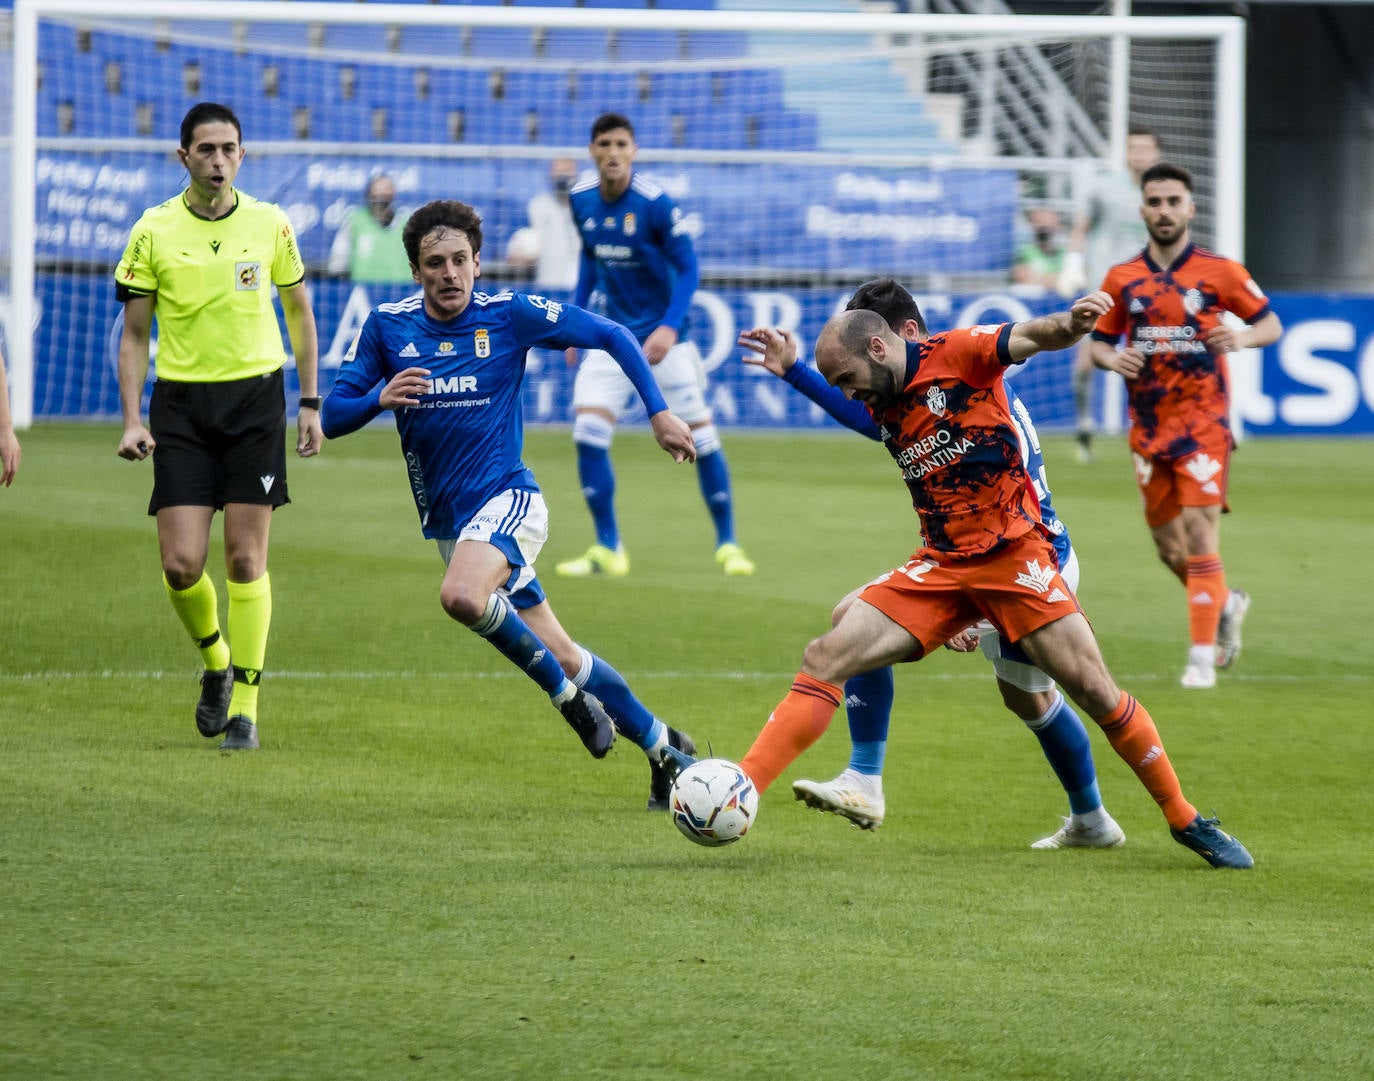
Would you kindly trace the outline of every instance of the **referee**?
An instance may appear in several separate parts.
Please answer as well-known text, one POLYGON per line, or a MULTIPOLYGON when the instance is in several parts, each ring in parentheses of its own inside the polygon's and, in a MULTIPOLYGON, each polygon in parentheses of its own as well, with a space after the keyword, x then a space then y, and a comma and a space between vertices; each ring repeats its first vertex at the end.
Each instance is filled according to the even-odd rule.
POLYGON ((277 286, 300 380, 297 455, 310 458, 322 447, 317 380, 317 334, 302 261, 290 223, 282 211, 233 187, 245 154, 240 123, 228 106, 204 102, 193 105, 181 122, 179 156, 190 182, 181 194, 143 212, 115 271, 117 297, 125 306, 118 365, 124 428, 117 453, 135 462, 153 454, 154 485, 148 513, 156 517, 164 584, 173 608, 200 651, 205 668, 195 714, 197 729, 208 738, 225 732, 224 749, 257 749, 257 699, 271 617, 271 593, 267 564, 271 511, 289 501, 286 484, 284 350, 271 293, 277 286), (229 642, 221 634, 216 588, 205 571, 214 512, 223 509, 229 642), (149 364, 150 328, 155 316, 159 330, 156 375, 146 427, 141 416, 141 396, 149 364))

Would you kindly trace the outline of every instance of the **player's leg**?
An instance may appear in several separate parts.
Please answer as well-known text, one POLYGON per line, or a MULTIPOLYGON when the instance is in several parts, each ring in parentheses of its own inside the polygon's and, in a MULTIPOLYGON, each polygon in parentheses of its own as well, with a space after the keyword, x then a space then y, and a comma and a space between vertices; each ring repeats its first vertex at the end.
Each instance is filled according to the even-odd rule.
POLYGON ((186 384, 156 383, 149 411, 149 426, 158 446, 153 456, 154 486, 148 510, 156 519, 164 586, 175 614, 200 652, 204 668, 195 716, 198 731, 207 737, 220 734, 228 724, 232 679, 229 648, 221 633, 216 588, 205 570, 215 503, 216 462, 212 450, 203 443, 193 411, 196 405, 194 389, 186 384))
MULTIPOLYGON (((534 562, 547 536, 547 508, 538 492, 509 490, 488 501, 455 538, 437 542, 447 568, 440 589, 440 602, 447 614, 489 642, 545 692, 594 757, 603 758, 614 742, 614 726, 602 707, 567 678, 563 665, 552 648, 527 624, 508 597, 523 597, 534 608, 544 599, 534 571, 534 562)), ((571 647, 565 643, 562 651, 571 659, 571 647)))
POLYGON ((597 699, 615 724, 617 731, 642 749, 650 762, 651 777, 648 810, 667 810, 670 781, 661 764, 663 748, 672 747, 689 755, 695 754, 696 744, 688 734, 664 724, 635 695, 622 675, 605 660, 574 641, 559 622, 545 598, 530 607, 523 606, 529 592, 528 586, 509 598, 527 624, 558 658, 565 673, 575 685, 597 699))
MULTIPOLYGON (((882 774, 892 707, 895 694, 892 666, 884 666, 852 677, 844 683, 844 698, 851 742, 849 764, 839 775, 830 781, 799 779, 792 784, 795 797, 813 808, 842 816, 864 829, 877 829, 885 818, 885 800, 882 787, 882 774)), ((832 611, 832 625, 836 627, 863 587, 847 595, 832 611)))
POLYGON ((707 383, 699 352, 693 342, 686 341, 675 344, 653 371, 669 409, 690 425, 697 451, 697 477, 702 496, 711 518, 716 536, 716 558, 726 574, 733 576, 753 574, 755 566, 738 543, 734 529, 733 498, 728 467, 718 431, 705 397, 707 383))
POLYGON ((587 352, 579 365, 574 384, 574 417, 573 432, 581 490, 592 517, 596 539, 592 547, 580 557, 556 564, 555 572, 561 576, 583 577, 600 574, 619 577, 629 572, 629 562, 621 542, 615 510, 615 477, 610 454, 617 419, 633 393, 633 386, 618 365, 604 351, 587 352))
POLYGON ((1176 840, 1203 856, 1213 866, 1247 868, 1254 862, 1241 844, 1219 829, 1215 820, 1204 820, 1185 797, 1153 720, 1143 705, 1119 688, 1107 668, 1085 617, 1076 611, 1026 634, 1018 640, 1035 664, 1058 683, 1100 726, 1116 753, 1125 761, 1160 807, 1176 840))
POLYGON ((1090 463, 1094 458, 1092 445, 1095 426, 1092 411, 1092 391, 1095 378, 1095 368, 1091 359, 1091 342, 1085 338, 1078 345, 1075 351, 1072 384, 1076 423, 1076 451, 1079 462, 1090 463))
POLYGON ((269 537, 273 510, 289 501, 286 483, 286 421, 282 372, 269 377, 206 385, 213 400, 205 406, 213 428, 223 443, 215 501, 224 507, 224 537, 228 601, 228 626, 234 682, 223 749, 251 750, 258 747, 258 698, 272 616, 272 596, 268 565, 269 537))
POLYGON ((1033 843, 1031 848, 1046 849, 1077 847, 1105 848, 1124 843, 1124 834, 1102 804, 1088 733, 1081 719, 1047 675, 1032 665, 1025 653, 994 630, 980 636, 979 647, 992 662, 1004 705, 1027 725, 1039 743, 1045 757, 1065 791, 1069 805, 1069 814, 1060 830, 1033 843))

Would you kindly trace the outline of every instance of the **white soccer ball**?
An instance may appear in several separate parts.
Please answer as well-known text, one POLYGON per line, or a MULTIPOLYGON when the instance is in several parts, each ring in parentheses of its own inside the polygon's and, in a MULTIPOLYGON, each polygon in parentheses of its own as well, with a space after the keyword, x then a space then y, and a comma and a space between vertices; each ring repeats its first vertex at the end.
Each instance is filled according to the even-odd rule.
POLYGON ((748 776, 735 763, 722 759, 701 759, 682 771, 672 785, 670 796, 672 817, 676 826, 689 840, 704 846, 719 846, 732 843, 743 837, 753 823, 758 811, 758 791, 748 776))

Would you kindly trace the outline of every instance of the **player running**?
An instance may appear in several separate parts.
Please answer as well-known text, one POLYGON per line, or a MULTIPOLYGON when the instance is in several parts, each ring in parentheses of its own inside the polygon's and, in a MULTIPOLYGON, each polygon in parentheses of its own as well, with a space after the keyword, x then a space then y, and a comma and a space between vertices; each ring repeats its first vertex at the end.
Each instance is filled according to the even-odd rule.
POLYGON ((450 616, 488 641, 543 689, 596 759, 607 755, 617 728, 644 750, 651 764, 650 810, 667 809, 669 779, 659 762, 664 747, 693 751, 691 738, 664 725, 638 701, 616 669, 572 640, 555 617, 535 573, 534 562, 547 537, 547 510, 534 476, 521 459, 523 440, 521 390, 528 348, 602 348, 620 365, 644 401, 657 443, 679 463, 695 456, 689 427, 667 409, 634 338, 625 328, 597 315, 535 295, 473 291, 480 272, 481 220, 471 206, 455 201, 433 201, 414 212, 403 232, 403 242, 422 295, 379 306, 369 314, 323 407, 324 431, 332 439, 356 430, 386 410, 394 410, 411 488, 425 537, 435 540, 446 565, 439 601, 450 616))

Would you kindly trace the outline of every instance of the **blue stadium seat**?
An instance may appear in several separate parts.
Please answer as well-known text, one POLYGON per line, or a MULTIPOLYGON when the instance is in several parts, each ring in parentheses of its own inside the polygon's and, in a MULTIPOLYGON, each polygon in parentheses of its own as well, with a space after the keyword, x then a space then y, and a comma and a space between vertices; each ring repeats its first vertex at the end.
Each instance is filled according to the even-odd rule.
POLYGON ((488 90, 488 72, 476 68, 430 68, 431 90, 431 102, 433 107, 445 111, 451 107, 484 108, 491 101, 488 90))
POLYGON ((684 38, 687 58, 713 60, 743 57, 749 54, 748 34, 744 32, 716 31, 686 31, 684 38))
POLYGON ((486 26, 473 26, 468 41, 468 52, 470 56, 494 62, 534 58, 534 40, 532 32, 525 28, 486 26))
POLYGON ((800 110, 778 110, 770 109, 759 112, 756 116, 757 149, 787 151, 813 150, 817 147, 818 133, 818 121, 815 114, 800 110))
POLYGON ((340 24, 326 24, 323 36, 323 47, 328 50, 364 53, 372 55, 384 54, 387 50, 388 28, 383 24, 340 24))
POLYGON ((592 116, 607 111, 631 111, 638 100, 638 76, 631 72, 603 71, 590 71, 584 70, 576 73, 574 100, 578 106, 587 110, 592 116))
POLYGON ((257 50, 274 51, 280 49, 292 52, 298 52, 312 48, 320 29, 311 24, 300 22, 279 23, 251 21, 245 24, 243 32, 243 43, 257 50))
POLYGON ((648 0, 586 0, 582 6, 589 8, 610 9, 641 9, 650 6, 648 0))

